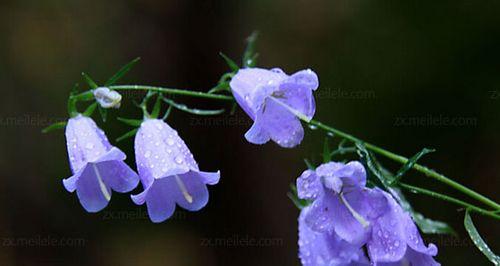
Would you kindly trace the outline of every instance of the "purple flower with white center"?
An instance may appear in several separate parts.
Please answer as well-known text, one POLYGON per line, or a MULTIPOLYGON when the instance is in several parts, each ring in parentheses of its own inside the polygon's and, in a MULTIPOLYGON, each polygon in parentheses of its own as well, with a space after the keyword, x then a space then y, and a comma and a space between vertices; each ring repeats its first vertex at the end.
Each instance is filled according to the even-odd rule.
POLYGON ((237 102, 242 108, 251 118, 254 122, 253 126, 246 132, 245 137, 249 142, 256 144, 263 144, 267 142, 271 139, 279 145, 286 148, 290 148, 300 144, 303 138, 304 132, 299 118, 308 121, 312 118, 315 112, 315 103, 312 91, 317 89, 319 84, 317 75, 311 70, 305 70, 299 71, 290 76, 286 74, 281 70, 276 68, 270 70, 258 68, 247 68, 245 69, 240 69, 230 82, 230 86, 237 102))
POLYGON ((387 200, 379 190, 366 188, 366 173, 362 164, 356 161, 347 164, 332 162, 320 165, 315 171, 311 170, 306 170, 297 180, 297 184, 298 196, 303 199, 314 200, 305 219, 307 224, 314 230, 320 232, 334 232, 342 239, 350 243, 361 247, 370 237, 370 226, 375 219, 384 214, 388 207, 387 200))
POLYGON ((112 190, 122 193, 128 192, 134 189, 139 182, 139 178, 135 172, 124 162, 126 155, 119 149, 111 145, 104 133, 95 123, 91 118, 80 115, 68 120, 65 133, 67 141, 67 146, 71 168, 73 175, 69 178, 63 180, 64 187, 70 192, 76 191, 81 204, 89 212, 97 212, 106 207, 111 198, 112 190))
POLYGON ((209 195, 206 185, 213 185, 218 183, 220 176, 220 172, 200 172, 197 164, 188 148, 175 130, 162 120, 156 119, 147 119, 141 125, 135 139, 135 153, 138 170, 144 190, 141 194, 131 196, 132 200, 139 205, 146 203, 150 219, 154 222, 161 222, 166 220, 174 213, 176 204, 190 211, 198 211, 207 204, 209 195))
POLYGON ((299 234, 299 238, 298 242, 299 246, 299 255, 302 265, 307 266, 340 266, 369 265, 368 261, 363 251, 359 246, 353 245, 343 240, 334 232, 318 232, 311 229, 307 224, 305 220, 310 210, 310 207, 305 207, 302 210, 298 220, 299 234))
POLYGON ((368 253, 374 265, 383 266, 409 265, 430 266, 438 266, 441 265, 432 258, 437 255, 437 248, 433 243, 426 247, 423 240, 420 235, 416 226, 409 214, 405 212, 390 194, 382 192, 387 199, 389 206, 389 210, 375 221, 373 225, 371 237, 367 244, 368 253))

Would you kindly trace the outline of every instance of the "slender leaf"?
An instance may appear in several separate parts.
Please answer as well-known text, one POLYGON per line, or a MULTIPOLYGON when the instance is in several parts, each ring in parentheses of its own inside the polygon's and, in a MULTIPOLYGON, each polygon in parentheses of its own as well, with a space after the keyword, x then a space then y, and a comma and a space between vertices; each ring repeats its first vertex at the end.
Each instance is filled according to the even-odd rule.
POLYGON ((119 117, 117 117, 117 121, 118 119, 121 123, 122 122, 127 125, 134 126, 136 127, 141 125, 143 121, 144 120, 136 119, 130 119, 119 117))
POLYGON ((84 79, 91 89, 96 89, 98 86, 89 75, 83 72, 82 73, 83 79, 84 79))
POLYGON ((464 223, 465 228, 469 235, 471 239, 476 246, 494 265, 500 265, 500 257, 493 252, 488 246, 481 236, 480 235, 473 223, 468 209, 467 209, 465 214, 464 223))
POLYGON ((246 67, 254 67, 256 66, 258 54, 255 53, 255 44, 258 36, 258 32, 254 31, 247 39, 247 44, 243 57, 243 66, 246 67))
POLYGON ((325 137, 323 148, 323 163, 326 163, 331 161, 331 154, 328 139, 328 137, 325 137))
POLYGON ((229 67, 230 67, 231 71, 235 72, 239 70, 239 66, 231 59, 227 56, 221 52, 219 54, 226 62, 229 67))
POLYGON ((421 231, 426 234, 446 234, 457 235, 456 231, 448 224, 444 222, 424 217, 424 215, 418 212, 412 210, 411 214, 413 219, 421 231))
POLYGON ((373 174, 380 183, 381 183, 385 190, 388 190, 390 187, 390 178, 381 171, 378 162, 374 159, 375 157, 365 148, 364 144, 358 142, 356 143, 355 143, 357 150, 358 148, 358 153, 361 158, 365 163, 368 168, 369 172, 373 174))
POLYGON ((225 82, 217 84, 214 88, 212 88, 207 92, 211 94, 223 91, 230 91, 229 83, 225 82))
POLYGON ((402 178, 404 174, 414 166, 421 157, 429 153, 431 153, 435 151, 436 150, 432 149, 425 148, 423 149, 408 160, 400 169, 395 176, 393 181, 392 182, 392 183, 396 183, 402 178))
POLYGON ((83 115, 88 117, 92 116, 92 115, 97 107, 98 106, 97 102, 95 102, 93 103, 87 107, 88 108, 84 111, 83 115))
POLYGON ((315 167, 308 159, 304 159, 304 162, 308 168, 308 169, 313 170, 315 169, 315 167))
POLYGON ((163 98, 161 94, 158 94, 157 98, 153 107, 153 109, 150 115, 153 118, 158 118, 161 108, 161 103, 163 98))
POLYGON ((188 113, 199 115, 217 115, 222 113, 226 110, 223 109, 213 110, 207 110, 191 108, 187 107, 186 105, 177 103, 169 99, 165 98, 163 100, 171 106, 172 106, 177 109, 188 113))
POLYGON ((166 120, 169 116, 173 108, 171 105, 170 105, 164 115, 162 119, 162 120, 166 120))
POLYGON ((132 137, 136 134, 139 129, 137 128, 135 129, 134 129, 128 132, 116 139, 117 142, 119 142, 125 139, 132 137))
POLYGON ((67 123, 66 121, 61 121, 63 122, 57 122, 52 124, 48 126, 43 129, 42 128, 42 133, 48 133, 54 130, 60 129, 64 129, 67 123))
POLYGON ((99 106, 98 105, 98 109, 101 116, 103 122, 106 122, 107 118, 107 111, 108 113, 107 109, 103 108, 99 106))
POLYGON ((116 72, 105 84, 105 86, 109 86, 114 84, 115 83, 127 73, 131 70, 140 59, 140 57, 137 57, 125 65, 116 72))

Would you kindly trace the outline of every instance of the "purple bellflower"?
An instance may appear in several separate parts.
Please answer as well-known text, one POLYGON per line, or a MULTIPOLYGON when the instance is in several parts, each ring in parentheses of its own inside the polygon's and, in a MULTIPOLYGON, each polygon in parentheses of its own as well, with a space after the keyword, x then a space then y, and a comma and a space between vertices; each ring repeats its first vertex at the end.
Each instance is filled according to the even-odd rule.
POLYGON ((76 192, 80 202, 86 211, 91 212, 97 212, 106 207, 111 198, 112 190, 122 193, 128 192, 134 189, 139 182, 139 178, 135 172, 124 162, 126 155, 119 149, 111 145, 102 130, 98 128, 94 121, 90 118, 82 115, 69 119, 66 128, 67 149, 68 151, 70 164, 73 175, 69 178, 63 180, 63 184, 69 192, 76 192))
POLYGON ((303 138, 304 132, 301 124, 299 118, 308 121, 312 118, 315 112, 315 103, 313 95, 313 91, 317 89, 319 84, 317 75, 311 70, 305 70, 299 71, 290 76, 286 74, 281 70, 276 68, 270 70, 258 68, 247 68, 245 69, 240 69, 230 82, 230 86, 235 98, 238 103, 254 122, 251 128, 246 132, 245 137, 249 142, 256 144, 263 144, 267 142, 271 139, 279 145, 286 148, 291 148, 299 144, 303 138))
MULTIPOLYGON (((312 231, 328 235, 336 234, 340 239, 353 246, 359 248, 366 245, 371 264, 381 266, 410 265, 434 266, 439 265, 432 257, 437 254, 437 247, 432 244, 426 247, 410 215, 401 208, 391 195, 377 188, 371 189, 366 187, 366 172, 362 164, 358 162, 351 162, 347 164, 332 162, 319 166, 316 170, 306 170, 297 180, 298 197, 313 201, 304 217, 304 222, 312 231)), ((363 263, 358 259, 356 263, 363 263)), ((336 259, 344 259, 344 256, 336 259)))
POLYGON ((176 204, 190 211, 198 211, 207 204, 209 195, 206 185, 213 185, 218 183, 220 176, 220 172, 200 172, 197 164, 188 148, 175 130, 160 119, 147 119, 141 125, 135 139, 135 153, 138 170, 144 190, 141 194, 131 196, 132 200, 139 205, 146 203, 150 219, 154 222, 161 222, 166 220, 174 213, 176 204))

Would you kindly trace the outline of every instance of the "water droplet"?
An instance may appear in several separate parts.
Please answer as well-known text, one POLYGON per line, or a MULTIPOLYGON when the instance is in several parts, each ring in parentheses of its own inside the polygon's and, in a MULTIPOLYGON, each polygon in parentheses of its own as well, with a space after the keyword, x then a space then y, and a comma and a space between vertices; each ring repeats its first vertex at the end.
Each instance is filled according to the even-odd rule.
POLYGON ((170 137, 167 141, 167 144, 171 146, 174 144, 174 140, 171 138, 170 137))
POLYGON ((315 125, 309 124, 308 127, 312 130, 316 130, 317 128, 317 126, 315 125))
POLYGON ((151 156, 151 152, 150 151, 146 151, 144 155, 145 158, 149 158, 151 156))
POLYGON ((183 158, 179 155, 175 157, 175 161, 176 163, 181 164, 183 162, 183 158))
POLYGON ((94 144, 90 143, 87 143, 86 146, 86 148, 90 150, 94 148, 94 144))

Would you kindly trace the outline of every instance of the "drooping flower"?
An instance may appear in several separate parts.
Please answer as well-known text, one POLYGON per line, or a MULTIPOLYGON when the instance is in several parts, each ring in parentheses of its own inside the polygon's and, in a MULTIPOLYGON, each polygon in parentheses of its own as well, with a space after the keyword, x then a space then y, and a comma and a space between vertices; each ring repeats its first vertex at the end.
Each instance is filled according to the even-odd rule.
POLYGON ((377 188, 366 188, 366 172, 362 164, 358 162, 351 162, 347 164, 332 162, 319 166, 316 170, 306 170, 297 180, 298 197, 313 201, 303 219, 308 227, 315 232, 326 234, 334 233, 342 240, 359 248, 366 245, 371 265, 383 266, 404 265, 435 266, 440 265, 432 257, 437 254, 437 247, 432 244, 426 247, 411 216, 401 208, 390 194, 377 188))
POLYGON ((220 172, 200 172, 197 164, 188 148, 175 130, 160 119, 147 119, 141 125, 135 139, 135 153, 138 170, 144 190, 141 194, 132 196, 132 200, 139 205, 146 203, 150 219, 154 222, 161 222, 167 219, 174 213, 176 204, 190 211, 198 211, 207 204, 209 195, 206 185, 213 185, 218 183, 220 176, 220 172))
POLYGON ((303 138, 304 132, 301 124, 299 118, 308 121, 312 118, 315 112, 315 103, 313 95, 313 91, 317 89, 319 84, 317 75, 311 70, 303 70, 289 76, 281 70, 276 68, 270 70, 258 68, 248 68, 244 69, 240 69, 230 82, 230 86, 237 102, 242 108, 251 118, 254 122, 253 126, 246 132, 245 137, 249 142, 256 144, 263 144, 267 142, 271 139, 279 145, 283 147, 290 148, 299 144, 303 138))
POLYGON ((350 243, 361 247, 370 237, 370 226, 373 220, 384 214, 388 207, 386 198, 378 190, 366 188, 366 173, 362 164, 355 161, 347 164, 332 162, 321 165, 315 171, 311 170, 306 170, 297 180, 298 197, 305 199, 312 200, 311 209, 305 219, 308 225, 314 230, 320 232, 334 232, 342 239, 350 243))
POLYGON ((111 198, 112 190, 122 193, 128 192, 134 189, 139 182, 139 178, 135 172, 124 162, 126 155, 119 149, 111 145, 104 133, 95 123, 91 118, 79 115, 68 120, 65 132, 70 163, 73 176, 63 180, 64 187, 70 192, 76 192, 82 206, 89 212, 97 212, 106 207, 111 198))
POLYGON ((299 238, 298 242, 299 246, 299 255, 302 265, 307 266, 340 266, 369 265, 368 261, 363 251, 359 246, 353 245, 343 240, 334 232, 318 232, 311 229, 306 223, 305 219, 310 210, 310 207, 304 207, 301 211, 298 221, 299 238))
POLYGON ((116 91, 108 89, 110 88, 104 87, 97 87, 93 92, 94 96, 96 100, 102 108, 119 108, 121 104, 121 102, 122 96, 116 91))

